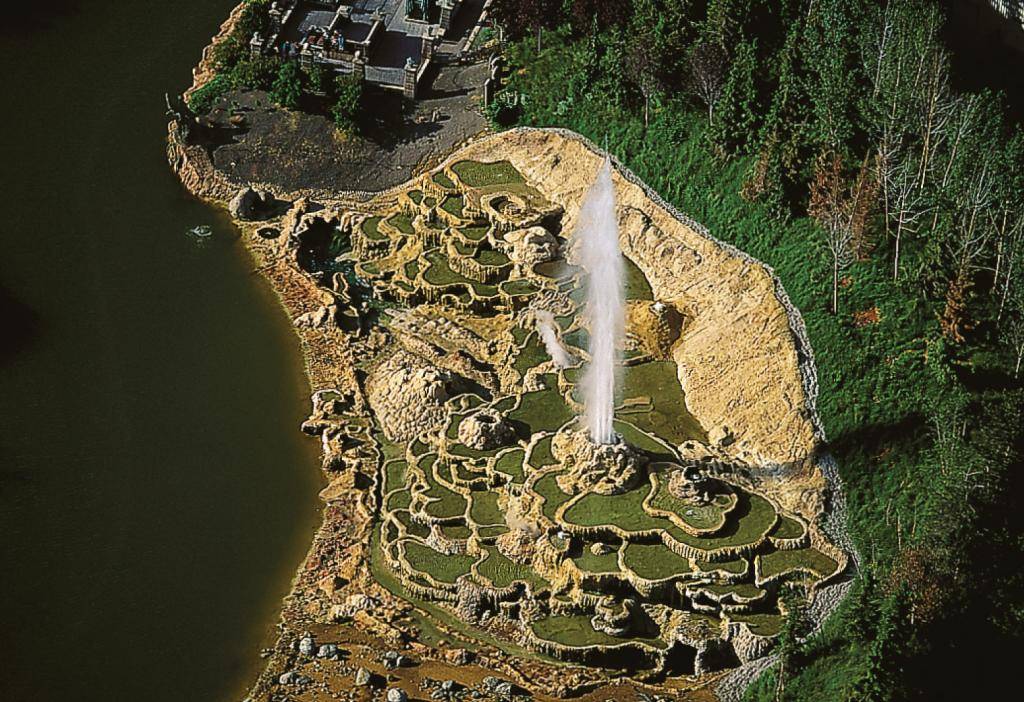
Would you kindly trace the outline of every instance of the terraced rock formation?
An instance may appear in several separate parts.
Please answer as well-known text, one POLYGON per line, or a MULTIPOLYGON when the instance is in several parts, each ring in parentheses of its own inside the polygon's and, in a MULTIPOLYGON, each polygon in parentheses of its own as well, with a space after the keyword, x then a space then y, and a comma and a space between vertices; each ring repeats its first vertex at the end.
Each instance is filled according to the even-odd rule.
MULTIPOLYGON (((697 267, 706 253, 675 241, 651 204, 627 198, 621 216, 627 252, 629 313, 623 396, 617 411, 618 446, 594 447, 582 432, 577 384, 587 353, 587 335, 580 297, 584 275, 564 234, 573 214, 546 193, 551 176, 535 181, 502 155, 501 140, 491 140, 481 156, 458 158, 373 204, 314 212, 292 231, 299 263, 341 294, 362 321, 354 333, 379 336, 361 366, 382 455, 390 457, 379 465, 378 541, 376 554, 411 596, 441 603, 459 618, 527 650, 593 666, 699 674, 736 665, 765 654, 782 625, 781 586, 814 590, 843 571, 847 558, 813 528, 818 500, 812 456, 792 454, 813 444, 811 424, 790 409, 777 418, 778 429, 800 428, 786 438, 745 422, 756 411, 730 399, 715 438, 689 409, 723 402, 722 394, 743 398, 756 382, 721 388, 722 376, 742 369, 692 368, 693 337, 730 330, 712 326, 702 303, 715 294, 712 281, 689 284, 658 263, 697 267), (761 488, 755 474, 786 441, 784 472, 796 481, 800 493, 761 488), (571 364, 551 358, 552 342, 568 354, 571 364), (705 397, 695 404, 682 391, 685 382, 705 397), (556 338, 542 339, 546 319, 556 338)), ((771 328, 787 316, 763 273, 748 261, 740 261, 753 284, 733 286, 714 312, 741 299, 741 314, 773 295, 766 319, 748 321, 775 352, 794 362, 793 334, 771 328)), ((732 339, 715 353, 730 355, 739 340, 732 339)), ((784 391, 803 396, 800 385, 781 384, 784 391)), ((799 383, 795 361, 787 373, 799 383)))

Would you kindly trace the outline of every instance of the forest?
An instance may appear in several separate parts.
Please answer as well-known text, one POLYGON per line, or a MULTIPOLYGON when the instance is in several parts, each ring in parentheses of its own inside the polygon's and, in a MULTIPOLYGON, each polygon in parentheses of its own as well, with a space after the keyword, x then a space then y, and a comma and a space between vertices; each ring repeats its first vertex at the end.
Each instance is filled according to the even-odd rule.
POLYGON ((819 369, 821 417, 846 490, 850 531, 861 558, 852 594, 818 632, 803 642, 807 621, 795 603, 778 646, 780 660, 747 691, 747 700, 882 700, 998 699, 1013 687, 1014 665, 1024 637, 1024 520, 1016 504, 1024 495, 1021 471, 1024 407, 1021 375, 1024 352, 1024 147, 1015 95, 965 72, 973 58, 954 40, 946 4, 916 0, 493 0, 491 12, 505 61, 503 87, 487 110, 495 126, 556 126, 576 130, 607 149, 670 202, 725 240, 772 266, 804 316, 819 369))

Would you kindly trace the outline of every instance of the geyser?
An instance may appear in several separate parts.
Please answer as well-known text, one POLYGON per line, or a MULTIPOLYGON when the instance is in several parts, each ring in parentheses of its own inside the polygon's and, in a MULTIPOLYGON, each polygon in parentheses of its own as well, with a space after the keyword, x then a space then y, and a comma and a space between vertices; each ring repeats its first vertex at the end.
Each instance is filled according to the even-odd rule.
POLYGON ((587 296, 586 316, 589 321, 590 342, 589 351, 591 359, 582 380, 585 408, 585 417, 591 440, 601 445, 615 442, 613 422, 620 352, 624 335, 624 273, 619 241, 610 159, 606 157, 593 184, 585 196, 573 236, 580 262, 587 272, 586 292, 587 296))
POLYGON ((549 355, 556 366, 560 368, 568 368, 574 364, 575 360, 572 356, 564 347, 559 339, 553 314, 546 310, 538 310, 535 315, 537 329, 549 355))

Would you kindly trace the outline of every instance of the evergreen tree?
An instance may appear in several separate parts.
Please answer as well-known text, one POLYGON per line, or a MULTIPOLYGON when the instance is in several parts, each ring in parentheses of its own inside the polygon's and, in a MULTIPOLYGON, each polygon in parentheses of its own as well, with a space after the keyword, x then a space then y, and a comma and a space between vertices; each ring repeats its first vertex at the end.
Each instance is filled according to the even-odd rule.
POLYGON ((736 49, 717 109, 718 118, 709 133, 711 140, 722 153, 734 153, 742 150, 751 143, 756 133, 759 112, 756 75, 757 65, 757 40, 742 41, 736 49))

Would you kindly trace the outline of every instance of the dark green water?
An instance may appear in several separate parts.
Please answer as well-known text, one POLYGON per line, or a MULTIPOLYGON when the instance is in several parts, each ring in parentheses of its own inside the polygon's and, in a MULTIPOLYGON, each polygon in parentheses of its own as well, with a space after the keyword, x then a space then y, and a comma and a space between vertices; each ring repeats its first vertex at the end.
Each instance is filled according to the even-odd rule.
POLYGON ((164 90, 182 90, 203 47, 235 0, 184 0, 164 3, 81 0, 14 12, 0 29, 0 65, 4 66, 4 109, 0 118, 0 167, 4 214, 0 222, 0 701, 223 701, 239 695, 259 665, 258 653, 275 623, 280 602, 318 519, 316 445, 296 431, 307 405, 298 347, 268 288, 253 273, 234 231, 221 215, 186 195, 164 162, 164 90), (185 232, 200 223, 214 226, 214 236, 200 243, 185 232))

